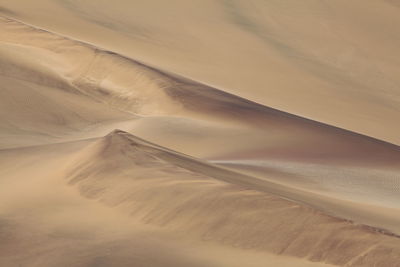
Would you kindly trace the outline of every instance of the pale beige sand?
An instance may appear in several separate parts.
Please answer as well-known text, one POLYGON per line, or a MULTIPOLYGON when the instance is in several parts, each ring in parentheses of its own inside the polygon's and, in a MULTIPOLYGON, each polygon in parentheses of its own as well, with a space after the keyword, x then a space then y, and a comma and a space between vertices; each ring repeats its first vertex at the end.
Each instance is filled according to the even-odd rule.
POLYGON ((230 92, 262 104, 395 143, 400 144, 398 120, 400 95, 399 57, 400 35, 398 28, 400 21, 398 1, 394 0, 337 0, 333 1, 313 0, 268 0, 179 0, 161 1, 119 0, 115 1, 101 0, 0 0, 1 13, 68 36, 85 41, 148 63, 216 86, 230 92))
POLYGON ((297 203, 282 199, 270 194, 239 185, 240 181, 247 183, 249 178, 231 172, 148 143, 125 132, 115 131, 103 138, 72 143, 8 150, 0 153, 2 165, 1 210, 1 233, 3 238, 0 261, 5 266, 123 266, 245 266, 324 266, 325 264, 313 264, 296 258, 342 266, 396 266, 399 260, 400 239, 391 235, 382 234, 374 229, 331 217, 297 203), (36 163, 46 161, 46 167, 36 163), (21 153, 26 156, 16 160, 21 153), (274 254, 281 255, 278 259, 274 254))
MULTIPOLYGON (((330 266, 326 264, 313 263, 291 257, 280 257, 264 251, 245 250, 210 241, 205 242, 191 234, 186 236, 179 231, 143 222, 141 217, 131 215, 123 209, 104 205, 84 198, 79 194, 77 188, 67 186, 65 171, 66 164, 81 157, 91 156, 91 149, 84 147, 96 141, 89 141, 10 150, 0 152, 1 177, 0 198, 0 266, 122 266, 251 266, 255 267, 262 266, 266 263, 277 266, 330 266), (44 167, 40 162, 47 162, 44 167)), ((171 184, 181 178, 186 179, 178 169, 171 168, 171 184)), ((127 164, 133 166, 145 157, 145 153, 127 164)), ((162 165, 152 169, 142 168, 152 173, 162 172, 162 165)), ((116 180, 121 173, 113 167, 110 171, 116 171, 116 180)), ((163 191, 167 192, 171 190, 168 185, 163 191)), ((134 186, 137 176, 129 186, 134 186)), ((100 146, 105 141, 98 141, 100 146)), ((146 186, 142 192, 146 194, 146 186)), ((119 149, 116 143, 114 148, 119 149)))
MULTIPOLYGON (((384 59, 373 58, 343 66, 332 73, 332 66, 318 62, 318 71, 327 87, 311 82, 316 73, 289 71, 274 63, 269 68, 258 52, 266 48, 247 41, 231 23, 222 24, 204 35, 210 38, 218 32, 230 33, 244 42, 237 47, 253 47, 254 53, 241 53, 242 65, 228 59, 237 50, 230 48, 218 56, 222 43, 216 40, 214 50, 205 45, 211 55, 197 54, 204 62, 195 61, 192 42, 182 37, 181 44, 187 51, 177 45, 179 37, 169 44, 159 42, 176 36, 169 21, 163 29, 152 32, 132 26, 131 22, 162 25, 162 14, 149 23, 146 13, 127 16, 128 7, 139 3, 123 1, 111 9, 104 0, 94 5, 89 1, 40 1, 41 9, 21 10, 32 6, 33 2, 15 1, 2 4, 0 22, 0 235, 0 265, 11 266, 326 266, 399 266, 400 232, 400 149, 396 145, 279 111, 228 93, 232 92, 264 104, 272 104, 290 97, 297 100, 286 102, 287 108, 305 115, 309 112, 314 118, 396 143, 398 108, 395 89, 369 90, 372 95, 366 96, 362 85, 353 86, 362 77, 371 77, 364 83, 384 85, 381 78, 369 75, 369 71, 358 72, 366 63, 384 59), (304 91, 263 91, 259 86, 272 82, 261 72, 266 72, 278 79, 275 72, 284 73, 304 91), (167 69, 223 86, 221 90, 139 63, 136 59, 150 61, 167 69), (349 94, 337 93, 328 81, 340 84, 349 94), (341 76, 350 68, 355 71, 350 79, 341 76), (329 97, 330 105, 321 98, 321 91, 329 97), (333 109, 340 102, 350 106, 333 109), (10 17, 41 26, 27 25, 10 17), (318 105, 324 105, 325 111, 320 113, 318 105), (120 20, 110 22, 117 13, 120 20), (137 32, 143 32, 142 39, 137 37, 137 32), (92 45, 74 39, 90 41, 92 45), (128 132, 112 131, 117 128, 128 132)), ((176 14, 175 4, 180 3, 187 12, 178 21, 203 9, 214 10, 215 2, 173 2, 162 10, 166 14, 176 14)), ((297 53, 295 63, 310 71, 316 62, 304 63, 297 53)), ((328 10, 351 5, 337 0, 328 10)), ((391 14, 383 3, 375 3, 383 13, 391 14)), ((204 29, 201 23, 186 26, 197 31, 204 29)), ((246 13, 254 14, 252 7, 267 12, 256 2, 246 13)), ((328 46, 321 59, 328 60, 332 52, 328 46)), ((313 45, 305 40, 300 47, 312 50, 313 45)), ((293 13, 291 5, 282 3, 280 7, 293 13)), ((393 65, 379 61, 386 68, 397 65, 393 56, 393 65)), ((239 9, 245 11, 247 5, 243 0, 239 9)), ((272 0, 268 8, 280 6, 272 0)), ((140 10, 147 10, 147 4, 141 3, 140 10)), ((370 38, 374 39, 377 32, 371 30, 370 38)), ((287 38, 297 35, 289 30, 287 38)), ((311 6, 320 1, 308 1, 311 6)))

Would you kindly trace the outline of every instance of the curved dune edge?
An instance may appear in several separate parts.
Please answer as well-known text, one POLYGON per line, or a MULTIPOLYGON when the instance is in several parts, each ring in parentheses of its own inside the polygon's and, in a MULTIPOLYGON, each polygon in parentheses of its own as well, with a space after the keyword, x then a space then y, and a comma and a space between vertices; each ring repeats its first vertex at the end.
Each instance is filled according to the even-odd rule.
MULTIPOLYGON (((105 265, 118 267, 129 266, 213 266, 240 267, 244 265, 254 267, 265 266, 266 262, 280 266, 331 266, 292 257, 272 254, 264 250, 246 249, 210 240, 206 242, 196 232, 190 233, 172 227, 162 227, 157 223, 147 223, 138 216, 130 214, 131 207, 126 208, 124 204, 116 205, 82 197, 75 186, 67 186, 66 178, 84 173, 77 170, 75 162, 87 163, 100 157, 109 162, 103 167, 112 167, 90 173, 99 182, 90 189, 82 184, 76 185, 84 191, 96 192, 103 182, 107 182, 102 175, 106 174, 113 184, 122 186, 129 190, 136 184, 130 183, 137 179, 142 180, 160 175, 166 178, 165 171, 171 175, 171 185, 163 190, 155 184, 153 189, 148 187, 138 188, 128 194, 156 197, 151 191, 160 189, 162 194, 170 195, 169 189, 192 173, 174 165, 158 162, 154 165, 152 159, 158 158, 144 151, 138 152, 133 159, 125 141, 118 141, 120 133, 115 133, 99 140, 86 140, 82 141, 6 150, 0 152, 0 225, 0 236, 4 242, 0 242, 0 265, 9 266, 76 266, 80 267, 105 265), (123 175, 122 169, 116 167, 120 164, 133 169, 133 175, 126 180, 117 176, 123 175), (101 153, 110 138, 115 138, 116 143, 110 144, 106 150, 101 153), (47 165, 37 164, 44 160, 47 165), (142 173, 145 177, 138 177, 142 173)), ((136 141, 151 147, 156 147, 142 140, 135 138, 136 141)), ((123 194, 110 201, 130 198, 123 194)), ((115 188, 109 187, 113 193, 115 188)), ((177 194, 175 190, 172 195, 177 194)))
MULTIPOLYGON (((67 158, 54 152, 55 170, 51 175, 57 179, 66 178, 84 197, 97 200, 148 225, 155 225, 174 233, 185 230, 192 240, 208 240, 218 244, 300 258, 337 265, 360 266, 372 265, 395 266, 399 260, 399 246, 397 237, 390 232, 325 215, 308 206, 279 198, 279 196, 311 204, 312 198, 305 199, 300 190, 293 192, 287 187, 230 171, 155 145, 122 131, 116 131, 96 141, 87 138, 100 137, 121 122, 131 133, 130 126, 141 120, 145 122, 150 118, 162 118, 166 124, 180 120, 194 122, 185 129, 211 121, 210 129, 217 131, 215 125, 219 124, 226 129, 244 130, 243 135, 261 128, 254 139, 231 139, 233 149, 227 149, 220 140, 200 144, 216 154, 207 156, 231 160, 237 155, 269 161, 275 159, 291 161, 300 159, 312 163, 353 165, 360 169, 361 175, 371 170, 398 169, 400 154, 398 146, 268 108, 204 85, 165 73, 114 53, 72 40, 7 19, 1 19, 2 29, 8 38, 0 44, 0 64, 1 78, 9 86, 4 93, 2 112, 7 132, 2 142, 8 143, 12 136, 16 146, 4 151, 5 155, 19 152, 15 148, 43 144, 44 140, 51 144, 73 141, 67 158), (247 150, 238 144, 244 140, 253 146, 247 150), (24 143, 19 143, 22 136, 32 136, 24 143), (33 119, 39 123, 32 125, 33 119)), ((16 165, 4 166, 3 178, 11 177, 18 172, 18 156, 14 156, 16 165)), ((31 147, 32 151, 46 151, 46 146, 31 147)), ((390 174, 379 177, 385 182, 392 182, 390 174)), ((201 142, 197 135, 192 135, 188 142, 201 142)), ((168 139, 162 146, 171 145, 168 139)), ((37 168, 39 172, 48 170, 37 168)))
MULTIPOLYGON (((393 175, 399 170, 400 150, 398 146, 341 129, 306 119, 257 104, 205 85, 165 73, 114 53, 28 26, 10 19, 3 18, 0 22, 3 40, 0 46, 0 73, 3 80, 0 116, 3 128, 0 148, 7 148, 63 142, 101 136, 116 128, 126 130, 153 142, 196 157, 226 161, 256 160, 265 162, 306 163, 297 170, 304 179, 309 175, 305 169, 308 165, 326 166, 336 170, 330 180, 339 180, 343 198, 356 196, 354 201, 366 201, 359 191, 346 193, 348 187, 339 170, 351 167, 349 174, 359 185, 364 176, 369 177, 367 185, 371 187, 362 189, 369 194, 368 198, 376 204, 382 205, 382 195, 390 197, 383 204, 399 203, 398 192, 393 175), (373 192, 377 186, 386 188, 383 192, 373 192)), ((263 172, 270 178, 277 174, 270 168, 264 168, 263 172)), ((326 172, 319 175, 326 176, 326 172)))
MULTIPOLYGON (((396 266, 400 258, 400 240, 399 236, 366 226, 354 224, 348 221, 332 217, 297 203, 254 189, 238 185, 239 175, 233 175, 230 171, 218 168, 146 142, 120 130, 117 130, 88 146, 76 155, 67 171, 66 178, 71 185, 78 188, 83 196, 97 200, 109 206, 118 207, 140 221, 178 232, 182 231, 193 237, 209 240, 244 249, 253 249, 277 254, 303 258, 316 262, 321 262, 341 266, 396 266)), ((243 176, 243 183, 247 182, 250 177, 243 176)))
MULTIPOLYGON (((7 33, 7 23, 11 26, 9 30, 14 31, 17 36, 25 34, 37 37, 44 36, 43 40, 30 44, 29 38, 22 38, 17 45, 21 45, 25 42, 30 46, 36 47, 58 53, 62 52, 67 54, 65 57, 86 55, 83 61, 83 69, 57 69, 49 75, 48 68, 44 74, 34 66, 29 67, 17 64, 19 74, 16 78, 40 84, 83 94, 109 105, 116 109, 120 109, 124 111, 146 116, 157 115, 153 110, 159 110, 160 114, 181 115, 188 111, 194 111, 189 115, 204 117, 201 113, 207 113, 211 111, 211 115, 227 119, 239 120, 245 123, 259 123, 257 117, 265 115, 292 118, 292 122, 303 119, 303 123, 314 123, 320 126, 347 132, 357 136, 368 138, 376 142, 381 142, 399 150, 399 146, 393 143, 348 130, 309 119, 259 104, 176 74, 147 65, 139 61, 112 51, 106 50, 93 44, 87 43, 67 37, 4 15, 0 15, 2 23, 7 33), (127 84, 126 77, 119 77, 113 73, 124 69, 118 69, 118 65, 132 69, 129 74, 139 72, 136 77, 130 77, 131 80, 136 80, 135 88, 140 86, 144 93, 139 91, 131 92, 131 85, 127 84), (62 48, 63 45, 76 46, 76 55, 69 54, 73 49, 69 51, 62 48), (111 78, 106 76, 104 66, 111 65, 117 70, 106 69, 112 73, 111 78), (52 42, 56 45, 62 45, 56 48, 52 47, 52 42), (90 62, 84 62, 87 57, 90 62), (143 105, 136 106, 137 102, 143 105), (200 89, 206 92, 198 92, 200 89), (157 93, 157 98, 153 97, 157 93), (240 110, 230 110, 232 108, 240 110), (123 88, 124 84, 127 88, 123 88)), ((47 56, 54 57, 50 54, 34 55, 40 58, 47 56)), ((5 70, 12 73, 14 69, 5 70)), ((0 74, 8 76, 8 72, 0 74)), ((4 43, 11 44, 7 39, 4 43)), ((54 62, 48 65, 54 67, 54 62)), ((76 61, 74 57, 70 61, 76 61)))
POLYGON ((26 0, 1 0, 0 5, 6 9, 1 11, 6 15, 45 29, 91 43, 145 62, 191 77, 268 106, 272 106, 347 129, 384 139, 398 144, 397 125, 399 97, 398 90, 399 80, 397 72, 400 61, 397 52, 399 41, 395 25, 399 24, 398 7, 391 1, 380 1, 366 2, 361 0, 324 3, 313 1, 302 3, 292 0, 287 3, 243 0, 221 1, 206 0, 199 3, 176 0, 165 3, 156 3, 160 8, 154 9, 154 3, 135 0, 120 0, 117 6, 109 1, 85 2, 77 0, 38 0, 34 3, 26 0))
POLYGON ((210 259, 209 266, 244 266, 219 261, 227 255, 243 257, 246 262, 259 256, 259 264, 276 261, 277 266, 309 266, 306 262, 323 264, 318 266, 399 266, 400 237, 378 229, 329 216, 308 206, 279 197, 274 193, 276 188, 270 186, 270 193, 247 182, 253 177, 242 175, 161 147, 122 131, 116 130, 105 137, 76 142, 0 151, 2 174, 10 172, 10 162, 17 163, 18 171, 13 171, 8 179, 13 181, 0 189, 1 210, 0 233, 7 241, 0 244, 0 263, 10 266, 19 262, 24 266, 71 266, 89 266, 101 260, 114 266, 124 266, 133 261, 141 265, 147 261, 154 266, 201 266, 210 259), (197 249, 196 255, 201 258, 192 258, 193 252, 186 255, 179 253, 187 243, 197 249), (48 163, 45 167, 36 165, 38 157, 48 163), (145 251, 160 253, 153 261, 145 251), (209 258, 210 251, 195 244, 211 248, 217 256, 209 258), (16 160, 14 156, 22 153, 26 156, 16 160), (279 255, 280 261, 267 255, 279 255), (21 201, 16 201, 22 193, 25 198, 21 201), (56 204, 61 206, 63 211, 54 208, 56 204), (30 181, 25 180, 27 175, 31 177, 30 181), (9 189, 15 183, 14 191, 9 189))
MULTIPOLYGON (((169 75, 120 55, 38 29, 4 18, 2 22, 5 39, 0 47, 3 55, 0 59, 5 67, 1 69, 2 78, 6 85, 2 100, 3 119, 8 125, 5 132, 11 132, 2 139, 6 144, 24 141, 20 146, 36 145, 44 142, 56 143, 101 136, 122 124, 125 130, 135 133, 146 127, 141 136, 168 147, 199 157, 196 149, 212 152, 201 157, 228 160, 236 160, 242 157, 264 161, 301 162, 331 166, 340 171, 329 179, 342 177, 340 170, 349 166, 357 167, 358 181, 375 169, 381 171, 372 177, 373 186, 363 189, 371 191, 368 198, 377 201, 383 199, 381 191, 374 192, 376 180, 381 180, 391 191, 383 193, 391 203, 399 203, 392 173, 398 171, 400 152, 398 146, 265 107, 195 82, 169 75), (182 129, 175 129, 172 123, 177 121, 177 117, 196 123, 183 125, 182 129), (209 135, 198 135, 206 120, 215 124, 207 129, 209 135), (164 116, 164 120, 151 122, 148 118, 164 116), (139 120, 150 123, 139 124, 135 129, 130 127, 139 120), (171 129, 179 134, 172 133, 169 138, 163 138, 171 129), (179 145, 183 135, 186 139, 184 145, 179 145), (244 131, 236 139, 235 132, 244 131), (158 126, 164 121, 164 129, 158 126), (231 140, 226 141, 232 131, 231 140), (197 124, 197 129, 189 129, 197 124), (222 129, 214 129, 219 124, 222 129), (384 170, 394 170, 386 174, 384 170), (180 135, 179 130, 187 131, 180 135), (219 130, 219 139, 215 137, 219 130)), ((352 209, 360 209, 356 204, 344 212, 342 216, 397 232, 399 218, 388 218, 389 223, 377 221, 371 222, 368 214, 353 219, 352 209)), ((262 170, 269 179, 277 173, 268 168, 262 170)), ((336 203, 328 203, 332 214, 337 214, 336 203)), ((381 216, 379 207, 373 211, 378 215, 372 217, 386 219, 387 215, 381 216)), ((305 203, 312 204, 316 199, 308 199, 305 203)), ((283 173, 278 179, 286 178, 287 174, 283 173)), ((341 197, 334 192, 336 199, 341 197)))

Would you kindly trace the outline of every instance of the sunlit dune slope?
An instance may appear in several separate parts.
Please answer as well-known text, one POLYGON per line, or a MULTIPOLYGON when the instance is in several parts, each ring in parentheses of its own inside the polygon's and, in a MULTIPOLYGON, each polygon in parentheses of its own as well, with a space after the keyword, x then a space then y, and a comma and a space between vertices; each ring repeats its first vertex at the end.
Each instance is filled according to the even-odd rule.
POLYGON ((371 1, 358 11, 359 21, 353 24, 347 9, 355 11, 361 2, 338 1, 323 4, 319 1, 306 1, 302 4, 292 1, 174 1, 152 8, 152 2, 119 0, 111 7, 109 1, 39 0, 34 2, 21 0, 0 1, 0 38, 0 241, 0 266, 79 266, 198 266, 261 267, 270 262, 271 266, 399 266, 400 258, 400 152, 397 121, 399 112, 396 69, 399 62, 397 56, 391 56, 398 39, 390 26, 383 37, 376 27, 365 33, 364 27, 374 25, 376 18, 367 14, 379 14, 382 19, 378 25, 387 26, 396 22, 393 1, 371 1), (357 49, 364 40, 372 53, 357 49), (348 31, 340 33, 323 30, 348 27, 348 31), (138 4, 143 15, 131 8, 138 4), (329 45, 319 45, 325 39, 330 41, 329 45), (41 9, 29 9, 40 3, 41 9), (295 115, 300 114, 325 123, 295 115), (291 113, 269 107, 278 107, 291 113))
MULTIPOLYGON (((76 171, 73 162, 80 159, 87 163, 101 157, 108 166, 105 159, 110 155, 116 157, 124 163, 119 166, 136 168, 146 175, 153 172, 147 168, 154 168, 156 176, 163 175, 162 169, 168 168, 171 180, 175 175, 178 181, 190 172, 181 171, 179 167, 162 163, 154 165, 145 151, 138 152, 132 157, 126 158, 118 152, 125 153, 130 150, 125 140, 114 142, 105 153, 101 152, 112 137, 118 139, 115 133, 98 140, 89 140, 6 150, 0 151, 0 237, 0 265, 9 266, 31 266, 35 267, 52 266, 115 266, 119 267, 128 266, 185 266, 240 267, 244 265, 251 267, 263 267, 266 262, 279 266, 321 267, 330 265, 287 256, 277 255, 260 250, 245 250, 210 240, 206 241, 196 234, 187 235, 182 231, 152 224, 144 224, 139 216, 134 216, 122 205, 105 205, 101 201, 85 198, 79 192, 79 186, 67 186, 71 171, 76 171)), ((109 169, 109 174, 122 183, 125 178, 117 178, 124 173, 119 172, 113 175, 109 169)), ((99 183, 107 172, 102 168, 102 174, 98 173, 99 183)), ((130 182, 141 178, 134 172, 130 182)), ((114 158, 108 158, 111 165, 115 163, 114 158)), ((144 145, 153 146, 144 141, 139 141, 144 145)), ((147 187, 141 192, 146 196, 147 187)), ((186 159, 187 164, 193 159, 186 159)), ((118 171, 123 168, 114 168, 118 171)))
MULTIPOLYGON (((398 146, 266 107, 200 83, 149 67, 132 59, 8 19, 1 19, 3 41, 0 45, 2 67, 1 72, 3 94, 1 110, 2 124, 1 141, 3 148, 61 142, 101 136, 118 127, 156 143, 196 157, 212 159, 217 163, 247 171, 266 180, 348 201, 397 209, 399 201, 398 174, 400 154, 398 146)), ((373 225, 396 231, 397 213, 385 216, 385 223, 374 221, 373 225), (386 217, 396 217, 393 222, 387 223, 386 217)), ((355 215, 350 211, 345 212, 330 203, 329 211, 345 217, 355 215)), ((351 217, 369 224, 372 217, 379 218, 383 216, 351 217)), ((323 208, 328 207, 309 199, 304 201, 323 208)), ((377 207, 372 213, 381 212, 377 207)))
MULTIPOLYGON (((281 266, 321 267, 330 265, 309 262, 304 259, 275 255, 264 251, 246 250, 211 241, 205 242, 193 235, 183 235, 181 231, 175 231, 152 224, 144 224, 138 220, 139 216, 133 216, 113 204, 109 207, 98 201, 83 198, 76 186, 69 186, 66 177, 68 170, 72 171, 70 164, 77 159, 93 160, 101 155, 93 152, 88 146, 97 147, 107 142, 105 140, 88 140, 82 141, 5 150, 0 151, 0 266, 27 266, 31 267, 58 266, 64 267, 71 266, 83 267, 94 266, 113 266, 120 267, 129 266, 142 267, 146 266, 173 267, 183 266, 240 267, 244 265, 252 267, 262 267, 267 262, 281 266)), ((142 170, 146 168, 146 162, 141 161, 148 156, 144 152, 122 162, 135 166, 140 162, 142 170)), ((119 159, 123 160, 124 156, 118 154, 119 146, 112 145, 109 151, 114 151, 119 159)), ((170 165, 171 176, 185 174, 170 165)), ((132 181, 139 177, 132 175, 132 181)), ((99 174, 99 181, 104 178, 99 174)), ((143 193, 149 189, 145 187, 143 193)), ((115 175, 116 181, 120 179, 115 175)), ((111 163, 114 158, 109 158, 111 163)))
MULTIPOLYGON (((27 156, 19 161, 27 169, 14 172, 14 186, 20 186, 20 193, 25 191, 22 177, 25 172, 46 174, 42 176, 33 176, 38 186, 31 186, 30 192, 25 192, 27 199, 38 194, 33 203, 12 201, 2 212, 8 223, 16 221, 35 230, 42 220, 47 232, 39 231, 30 237, 39 242, 46 241, 49 248, 56 246, 63 254, 32 248, 29 242, 25 245, 29 253, 40 252, 40 256, 32 259, 39 263, 46 259, 64 266, 71 262, 66 256, 75 255, 75 266, 84 266, 97 261, 106 250, 109 256, 104 256, 105 263, 114 260, 119 267, 134 259, 129 254, 129 249, 118 250, 119 246, 139 246, 132 241, 118 239, 121 235, 135 237, 131 229, 141 230, 142 224, 155 227, 152 231, 153 241, 145 241, 143 245, 149 244, 156 250, 160 249, 156 240, 174 234, 173 244, 190 240, 227 248, 225 256, 243 249, 281 255, 285 259, 300 258, 315 262, 322 262, 333 265, 345 266, 396 266, 399 260, 400 239, 396 236, 376 229, 326 215, 314 209, 267 192, 255 183, 251 184, 252 177, 237 174, 156 145, 117 129, 103 138, 68 144, 51 145, 21 149, 27 156), (104 236, 91 233, 113 223, 119 225, 119 230, 104 236), (69 226, 82 220, 88 220, 78 228, 85 236, 72 238, 69 226), (41 200, 44 204, 29 220, 19 212, 35 207, 41 200), (61 213, 47 204, 52 201, 63 203, 65 212, 61 213), (35 162, 39 155, 48 159, 48 168, 37 166, 35 162), (89 214, 102 211, 104 215, 90 219, 84 219, 85 209, 89 214), (70 247, 80 247, 91 253, 83 255, 70 247), (89 233, 87 228, 97 221, 97 225, 89 233), (65 214, 71 205, 76 209, 65 214), (131 227, 127 222, 126 214, 131 219, 131 227), (69 220, 64 221, 65 216, 71 216, 69 220), (133 228, 133 222, 140 223, 133 228), (84 198, 93 199, 88 203, 84 198), (164 234, 156 232, 162 230, 164 234)), ((10 236, 2 251, 5 256, 10 248, 7 244, 16 244, 17 256, 21 248, 17 238, 26 238, 21 230, 22 237, 10 236)), ((0 152, 0 157, 4 163, 11 160, 18 149, 0 152)), ((179 265, 186 260, 178 252, 173 260, 179 265)), ((19 262, 14 257, 1 257, 5 263, 19 262)), ((293 261, 291 266, 304 266, 301 259, 297 264, 293 261)), ((142 263, 143 252, 139 252, 137 260, 142 263)), ((5 220, 2 229, 10 231, 5 220)), ((172 260, 165 257, 167 265, 172 260)), ((1 198, 10 199, 5 193, 1 198)), ((218 262, 219 254, 214 260, 218 262)), ((172 249, 173 256, 176 248, 172 249)))
POLYGON ((398 28, 400 23, 399 6, 395 0, 348 1, 344 0, 331 1, 309 0, 300 2, 296 0, 269 1, 253 0, 172 0, 164 3, 157 0, 142 1, 136 0, 99 1, 83 0, 0 0, 1 13, 51 31, 60 33, 148 63, 161 69, 172 71, 215 86, 250 100, 295 114, 395 143, 400 144, 398 123, 400 98, 398 72, 400 65, 398 50, 400 39, 398 28))
MULTIPOLYGON (((160 116, 179 117, 201 120, 214 121, 222 125, 239 125, 243 128, 252 128, 264 133, 264 144, 257 143, 257 148, 267 147, 269 155, 288 158, 301 156, 306 159, 319 160, 329 159, 344 160, 358 160, 377 163, 390 163, 398 160, 399 151, 397 146, 323 124, 318 123, 266 107, 208 86, 154 69, 131 59, 37 29, 3 18, 1 29, 4 37, 1 47, 3 54, 1 58, 4 68, 1 68, 2 77, 11 83, 17 80, 54 89, 47 93, 45 89, 41 94, 46 95, 68 93, 67 97, 76 98, 85 96, 94 101, 105 104, 109 107, 131 115, 124 117, 134 119, 139 116, 154 117, 160 116), (34 55, 39 60, 31 60, 34 55)), ((7 89, 13 87, 5 82, 1 85, 7 89)), ((108 119, 110 112, 104 112, 103 118, 108 119)), ((254 149, 249 139, 248 150, 254 149)), ((18 94, 9 89, 7 95, 18 94)), ((100 118, 102 113, 93 112, 100 118)), ((23 112, 16 110, 15 114, 23 112)), ((38 115, 39 120, 44 116, 38 115)))
POLYGON ((82 195, 99 200, 103 203, 113 206, 122 206, 124 210, 148 224, 153 224, 179 231, 199 235, 204 239, 208 239, 245 248, 261 249, 280 254, 307 258, 313 261, 320 261, 338 265, 361 266, 366 262, 380 264, 396 265, 399 259, 393 247, 398 248, 400 240, 396 237, 383 235, 368 227, 353 225, 349 222, 324 215, 314 210, 263 192, 239 185, 249 183, 250 177, 243 177, 148 143, 125 132, 117 130, 78 153, 67 173, 69 183, 79 188, 82 195))

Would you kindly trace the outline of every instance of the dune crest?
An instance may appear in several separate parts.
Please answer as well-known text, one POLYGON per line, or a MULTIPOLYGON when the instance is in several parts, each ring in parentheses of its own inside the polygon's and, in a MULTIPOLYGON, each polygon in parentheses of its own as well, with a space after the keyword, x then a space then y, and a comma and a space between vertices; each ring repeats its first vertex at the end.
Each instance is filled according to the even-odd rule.
POLYGON ((233 179, 231 184, 222 171, 217 174, 207 171, 213 167, 197 162, 192 159, 141 140, 124 131, 116 130, 85 148, 78 155, 67 176, 69 183, 78 188, 83 196, 98 200, 107 205, 118 207, 143 223, 155 225, 177 232, 184 231, 187 235, 241 248, 264 250, 274 253, 342 266, 363 266, 366 262, 380 266, 395 266, 399 260, 400 239, 396 236, 382 233, 378 230, 325 215, 313 209, 268 193, 251 189, 238 185, 233 179))
POLYGON ((0 241, 0 267, 86 267, 93 266, 178 267, 182 266, 233 267, 293 266, 300 267, 357 266, 400 266, 400 151, 396 120, 399 110, 396 47, 396 5, 391 1, 365 3, 359 0, 333 2, 284 0, 280 1, 206 0, 196 1, 172 0, 167 3, 129 0, 108 1, 54 0, 0 0, 0 241))
POLYGON ((295 0, 271 1, 252 0, 207 0, 199 1, 173 0, 163 3, 159 1, 120 0, 115 4, 105 0, 99 0, 95 2, 78 0, 0 0, 1 13, 18 20, 79 40, 146 62, 161 69, 172 71, 215 86, 229 92, 265 105, 394 143, 400 144, 398 123, 400 79, 398 73, 400 59, 398 55, 399 37, 397 26, 400 22, 397 1, 337 1, 333 2, 317 1, 299 2, 295 0))

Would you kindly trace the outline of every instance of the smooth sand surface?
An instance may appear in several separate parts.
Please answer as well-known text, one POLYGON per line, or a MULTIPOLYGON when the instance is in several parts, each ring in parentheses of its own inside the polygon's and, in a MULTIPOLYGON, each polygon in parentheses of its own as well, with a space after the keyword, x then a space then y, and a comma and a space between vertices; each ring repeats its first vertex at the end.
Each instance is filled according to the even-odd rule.
POLYGON ((399 10, 395 1, 348 2, 344 1, 307 1, 301 4, 293 1, 174 1, 162 3, 158 1, 106 1, 0 0, 0 164, 0 266, 323 266, 400 266, 400 153, 397 121, 399 117, 397 30, 399 10))
POLYGON ((294 0, 195 0, 145 1, 135 0, 95 0, 0 0, 0 12, 6 15, 70 37, 94 44, 169 71, 175 72, 212 85, 253 101, 312 119, 361 133, 394 143, 400 144, 398 120, 400 79, 398 73, 400 62, 398 51, 400 36, 398 29, 400 21, 398 0, 337 0, 333 1, 313 0, 300 1, 294 0))

